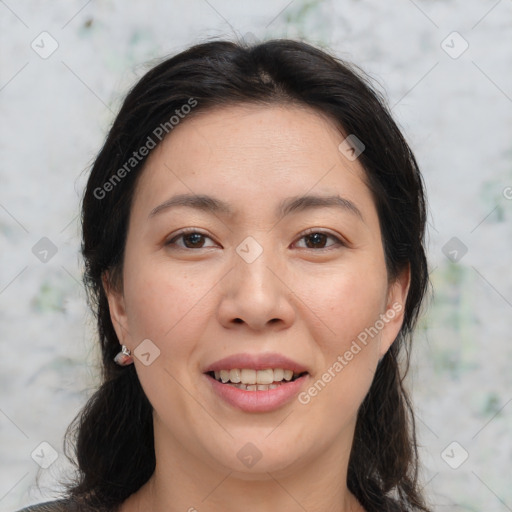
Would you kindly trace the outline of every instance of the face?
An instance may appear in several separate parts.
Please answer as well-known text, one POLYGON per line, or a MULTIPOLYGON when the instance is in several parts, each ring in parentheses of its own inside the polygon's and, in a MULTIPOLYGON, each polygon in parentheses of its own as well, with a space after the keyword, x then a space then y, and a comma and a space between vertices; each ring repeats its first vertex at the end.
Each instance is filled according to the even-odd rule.
POLYGON ((153 407, 157 458, 165 451, 251 478, 268 471, 291 472, 327 453, 348 455, 358 409, 370 386, 380 357, 386 352, 400 329, 408 286, 407 274, 388 282, 377 211, 361 165, 347 158, 338 148, 344 137, 333 123, 315 111, 300 107, 243 105, 219 108, 182 121, 150 156, 136 188, 125 249, 122 293, 108 289, 110 312, 120 341, 131 349, 140 382, 153 407), (219 384, 214 375, 218 378, 235 380, 219 384), (253 468, 251 457, 260 458, 253 468))

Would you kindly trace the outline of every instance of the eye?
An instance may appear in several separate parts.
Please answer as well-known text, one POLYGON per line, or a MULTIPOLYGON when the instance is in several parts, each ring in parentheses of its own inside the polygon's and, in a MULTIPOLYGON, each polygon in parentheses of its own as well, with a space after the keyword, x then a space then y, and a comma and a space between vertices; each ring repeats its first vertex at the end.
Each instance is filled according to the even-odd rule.
POLYGON ((175 245, 179 248, 184 249, 199 249, 213 246, 204 246, 204 239, 211 239, 209 236, 192 228, 193 229, 184 230, 176 235, 171 239, 165 243, 166 246, 170 246, 175 245), (175 243, 180 239, 184 241, 183 245, 175 243))
POLYGON ((306 249, 323 249, 331 247, 334 245, 345 246, 345 243, 341 239, 334 235, 328 232, 311 229, 299 239, 302 240, 306 240, 306 249), (326 243, 329 238, 336 242, 326 247, 326 243))
MULTIPOLYGON (((182 231, 165 243, 166 246, 175 246, 182 249, 199 249, 213 247, 213 245, 209 246, 205 245, 205 239, 213 240, 209 236, 192 228, 182 231), (176 242, 182 240, 182 245, 176 242)), ((339 238, 329 232, 312 229, 301 236, 300 240, 306 240, 306 249, 328 249, 333 246, 345 246, 346 244, 339 238), (335 242, 327 246, 326 244, 329 239, 333 240, 335 242)))

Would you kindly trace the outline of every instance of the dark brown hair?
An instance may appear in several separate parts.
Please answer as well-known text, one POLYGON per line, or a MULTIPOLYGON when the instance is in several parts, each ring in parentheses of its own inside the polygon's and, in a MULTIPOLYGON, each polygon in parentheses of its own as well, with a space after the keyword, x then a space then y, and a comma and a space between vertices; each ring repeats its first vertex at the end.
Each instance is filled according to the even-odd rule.
POLYGON ((366 146, 359 159, 366 172, 367 183, 373 194, 379 217, 388 273, 390 281, 409 265, 411 281, 400 333, 378 366, 372 385, 359 410, 348 470, 347 485, 368 512, 405 511, 427 511, 418 483, 418 459, 413 411, 403 383, 408 368, 411 337, 428 284, 428 274, 424 246, 426 207, 422 179, 415 158, 390 114, 385 101, 360 69, 304 42, 278 39, 251 46, 227 41, 214 41, 196 45, 158 64, 145 74, 128 94, 93 165, 82 202, 82 251, 85 262, 84 280, 90 305, 96 317, 102 356, 102 383, 68 429, 66 438, 74 453, 70 456, 77 466, 76 481, 68 485, 69 495, 97 510, 114 509, 148 480, 155 469, 152 408, 139 382, 134 366, 120 367, 112 361, 120 347, 110 316, 102 278, 108 270, 112 285, 122 287, 121 273, 128 222, 137 181, 144 167, 145 157, 126 166, 135 151, 144 146, 159 126, 167 126, 171 134, 170 118, 193 100, 195 104, 189 115, 230 104, 257 103, 261 105, 291 103, 310 107, 334 120, 342 134, 354 134, 366 146))

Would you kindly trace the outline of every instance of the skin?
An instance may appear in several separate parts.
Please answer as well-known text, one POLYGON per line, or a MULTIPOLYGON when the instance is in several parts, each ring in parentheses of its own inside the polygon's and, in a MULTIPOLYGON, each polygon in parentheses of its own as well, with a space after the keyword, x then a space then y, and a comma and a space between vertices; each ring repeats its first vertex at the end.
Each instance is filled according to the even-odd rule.
POLYGON ((380 357, 384 355, 398 334, 403 318, 403 307, 307 405, 295 400, 272 412, 248 413, 234 408, 214 395, 201 371, 206 365, 234 353, 278 352, 306 365, 311 371, 303 390, 307 390, 351 345, 358 335, 396 305, 404 305, 409 285, 408 271, 389 283, 385 262, 377 211, 360 162, 347 159, 337 148, 344 137, 330 120, 308 107, 246 105, 217 108, 182 121, 150 156, 138 183, 131 211, 122 277, 122 290, 109 285, 108 275, 104 278, 112 319, 120 342, 132 351, 145 339, 150 339, 161 353, 149 367, 134 357, 137 374, 154 410, 154 430, 157 465, 151 480, 122 504, 122 512, 139 510, 172 511, 363 511, 345 483, 357 412, 370 386, 380 357), (307 194, 338 195, 351 201, 359 209, 362 218, 347 209, 320 207, 276 217, 275 208, 282 199, 307 194), (147 218, 152 209, 178 193, 208 194, 227 202, 237 213, 231 216, 179 206, 147 218), (235 250, 248 235, 254 238, 264 251, 254 262, 248 264, 235 250), (238 459, 237 452, 250 441, 261 453, 261 459, 249 469, 238 459), (181 229, 195 228, 206 237, 175 238, 181 229), (328 235, 312 240, 303 234, 309 227, 328 235))

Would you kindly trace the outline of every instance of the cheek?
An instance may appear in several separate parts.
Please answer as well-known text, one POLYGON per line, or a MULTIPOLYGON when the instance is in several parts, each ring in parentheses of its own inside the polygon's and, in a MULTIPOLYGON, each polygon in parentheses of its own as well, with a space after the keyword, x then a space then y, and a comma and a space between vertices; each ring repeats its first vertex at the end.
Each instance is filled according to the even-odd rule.
POLYGON ((335 410, 338 418, 342 423, 355 414, 371 384, 378 360, 380 332, 375 330, 375 326, 385 308, 387 289, 386 273, 376 267, 372 270, 367 266, 365 271, 337 272, 321 279, 316 276, 308 281, 308 285, 302 292, 308 299, 307 303, 315 314, 310 316, 312 322, 316 322, 315 317, 322 319, 314 338, 322 353, 322 363, 317 374, 313 376, 310 387, 306 391, 302 403, 307 406, 306 402, 320 414, 328 415, 335 410))
POLYGON ((311 277, 307 282, 307 286, 303 291, 303 296, 308 298, 305 301, 324 323, 328 328, 330 344, 332 349, 342 349, 368 327, 373 326, 385 309, 387 290, 387 284, 385 270, 381 271, 380 268, 371 269, 367 267, 361 270, 356 269, 344 272, 333 272, 320 278, 316 276, 311 277))
MULTIPOLYGON (((127 267, 127 279, 125 293, 127 300, 127 313, 131 338, 135 347, 145 338, 152 340, 161 352, 153 364, 147 367, 136 361, 137 373, 143 388, 156 411, 164 411, 171 401, 177 409, 184 411, 194 407, 188 394, 183 392, 183 388, 192 389, 194 384, 192 378, 196 369, 190 366, 194 361, 192 356, 197 347, 212 312, 206 310, 212 307, 208 300, 208 293, 214 283, 202 272, 202 279, 188 271, 178 270, 168 263, 163 264, 152 260, 151 264, 127 267)), ((168 417, 169 424, 177 420, 172 417, 168 417)))
MULTIPOLYGON (((204 313, 208 291, 213 286, 205 275, 196 278, 192 272, 174 269, 169 263, 162 265, 157 262, 150 262, 152 264, 127 267, 127 276, 125 291, 125 295, 127 299, 126 311, 132 336, 141 339, 148 338, 154 340, 162 350, 173 345, 175 340, 192 337, 199 328, 198 319, 206 317, 204 313)), ((180 346, 186 345, 180 342, 180 346)))

